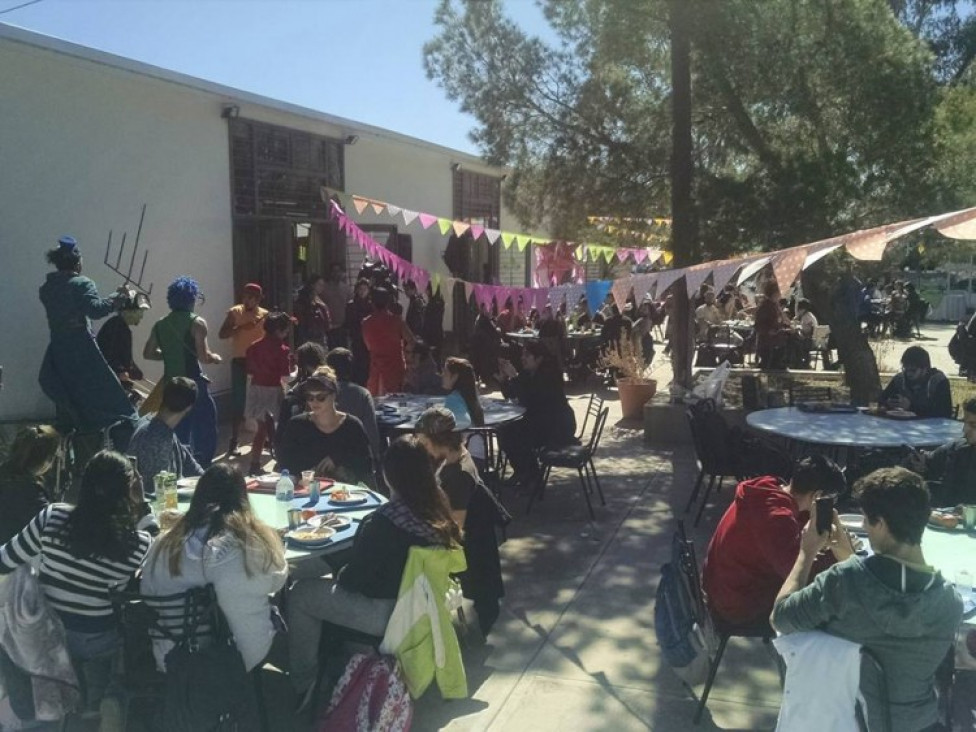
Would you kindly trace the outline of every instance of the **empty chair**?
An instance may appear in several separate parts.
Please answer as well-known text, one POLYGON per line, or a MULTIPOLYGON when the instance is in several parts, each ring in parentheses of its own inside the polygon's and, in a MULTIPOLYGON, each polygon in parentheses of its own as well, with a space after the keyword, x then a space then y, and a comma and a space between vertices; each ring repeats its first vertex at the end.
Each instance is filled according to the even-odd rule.
POLYGON ((693 440, 699 472, 698 476, 685 508, 685 514, 690 511, 698 497, 706 476, 708 476, 707 486, 695 519, 695 526, 698 524, 710 494, 717 484, 719 489, 727 476, 738 480, 740 476, 737 462, 731 448, 730 431, 723 417, 717 411, 713 400, 707 399, 692 406, 686 413, 693 440))

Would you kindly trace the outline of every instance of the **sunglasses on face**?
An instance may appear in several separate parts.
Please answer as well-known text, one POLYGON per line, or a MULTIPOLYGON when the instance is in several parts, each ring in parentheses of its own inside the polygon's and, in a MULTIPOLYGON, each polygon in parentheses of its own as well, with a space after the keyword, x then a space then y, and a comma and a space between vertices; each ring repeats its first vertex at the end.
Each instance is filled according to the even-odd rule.
POLYGON ((331 394, 327 392, 315 392, 304 395, 306 402, 316 402, 320 403, 325 401, 331 394))

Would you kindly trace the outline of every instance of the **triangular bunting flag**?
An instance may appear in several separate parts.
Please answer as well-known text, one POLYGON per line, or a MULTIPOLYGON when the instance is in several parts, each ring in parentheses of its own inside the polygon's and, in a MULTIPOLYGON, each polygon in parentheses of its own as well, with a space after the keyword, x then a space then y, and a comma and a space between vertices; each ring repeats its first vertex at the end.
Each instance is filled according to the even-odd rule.
POLYGON ((453 230, 456 236, 461 237, 464 233, 470 229, 470 224, 460 221, 453 221, 452 226, 453 230))
POLYGON ((387 214, 394 217, 399 215, 402 213, 402 209, 400 207, 389 204, 387 204, 386 207, 387 214))
POLYGON ((410 225, 418 216, 418 212, 405 209, 402 209, 401 215, 402 215, 405 225, 410 225))
POLYGON ((938 222, 934 227, 944 236, 954 239, 972 240, 976 239, 976 208, 972 208, 958 212, 948 217, 944 220, 938 222))
POLYGON ((634 249, 633 252, 634 259, 636 264, 639 264, 645 260, 648 256, 648 250, 644 249, 634 249))
POLYGON ((493 245, 497 242, 501 234, 499 230, 495 229, 485 228, 484 233, 489 243, 493 245))
POLYGON ((854 233, 846 244, 847 251, 856 259, 864 261, 880 261, 888 244, 888 234, 884 231, 871 230, 862 234, 854 233))
POLYGON ((623 312, 626 306, 628 297, 633 288, 633 276, 628 276, 614 281, 611 288, 611 293, 618 308, 623 312))
POLYGON ((443 218, 438 218, 437 223, 441 234, 446 236, 448 232, 452 227, 453 221, 443 218))
POLYGON ((687 294, 690 297, 694 295, 711 272, 711 265, 708 263, 693 266, 687 269, 685 274, 687 294))
POLYGON ((379 214, 383 213, 386 208, 386 204, 382 202, 378 201, 370 201, 370 205, 375 213, 379 214))
POLYGON ((675 269, 673 270, 665 270, 658 273, 657 286, 657 296, 659 297, 678 280, 685 276, 686 269, 675 269))
POLYGON ((742 266, 742 260, 727 260, 718 263, 712 271, 713 282, 713 286, 716 292, 721 291, 728 283, 737 270, 742 266))
POLYGON ((805 245, 788 249, 774 256, 773 261, 773 272, 781 294, 785 296, 802 269, 809 247, 805 245))
POLYGON ((613 261, 615 254, 615 249, 608 247, 601 253, 603 258, 608 265, 613 261))
POLYGON ((741 284, 764 268, 770 262, 770 257, 766 255, 762 255, 745 259, 742 263, 743 266, 736 278, 736 284, 741 284))
POLYGON ((352 201, 357 213, 362 214, 370 202, 366 199, 358 196, 352 195, 352 201))
POLYGON ((624 263, 627 259, 631 255, 633 250, 624 248, 617 250, 616 254, 617 258, 620 263, 624 263))
POLYGON ((423 213, 419 213, 418 218, 423 229, 429 229, 433 225, 438 222, 438 218, 429 214, 423 213))
POLYGON ((803 266, 803 270, 805 270, 831 253, 843 244, 835 243, 820 247, 811 247, 806 256, 803 266))
POLYGON ((511 247, 515 239, 515 235, 509 232, 500 231, 500 237, 502 241, 505 248, 507 249, 511 247))
POLYGON ((532 241, 531 237, 523 236, 516 237, 515 242, 519 251, 523 252, 528 244, 532 241))
POLYGON ((656 272, 636 275, 632 278, 632 282, 635 300, 639 306, 649 294, 651 289, 654 285, 657 276, 656 272))
POLYGON ((470 233, 472 238, 476 240, 480 238, 485 231, 485 228, 481 226, 474 224, 470 224, 470 233))

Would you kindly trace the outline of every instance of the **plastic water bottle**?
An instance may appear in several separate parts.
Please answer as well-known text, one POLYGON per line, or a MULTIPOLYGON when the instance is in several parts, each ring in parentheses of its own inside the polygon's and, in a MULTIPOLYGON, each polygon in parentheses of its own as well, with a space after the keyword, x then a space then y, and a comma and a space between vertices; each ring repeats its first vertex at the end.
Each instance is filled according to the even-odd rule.
POLYGON ((288 470, 282 470, 279 479, 276 484, 275 495, 277 501, 286 501, 290 502, 294 497, 294 484, 289 474, 288 470))

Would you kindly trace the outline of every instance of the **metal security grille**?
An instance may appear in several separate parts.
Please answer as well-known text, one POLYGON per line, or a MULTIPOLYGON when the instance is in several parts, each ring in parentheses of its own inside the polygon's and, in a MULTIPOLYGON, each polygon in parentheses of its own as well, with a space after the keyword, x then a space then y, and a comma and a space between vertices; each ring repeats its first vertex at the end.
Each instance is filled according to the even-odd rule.
POLYGON ((229 119, 231 154, 232 205, 234 216, 293 216, 313 219, 326 217, 327 210, 319 191, 323 185, 340 190, 344 190, 344 145, 342 141, 305 132, 239 118, 229 119))

